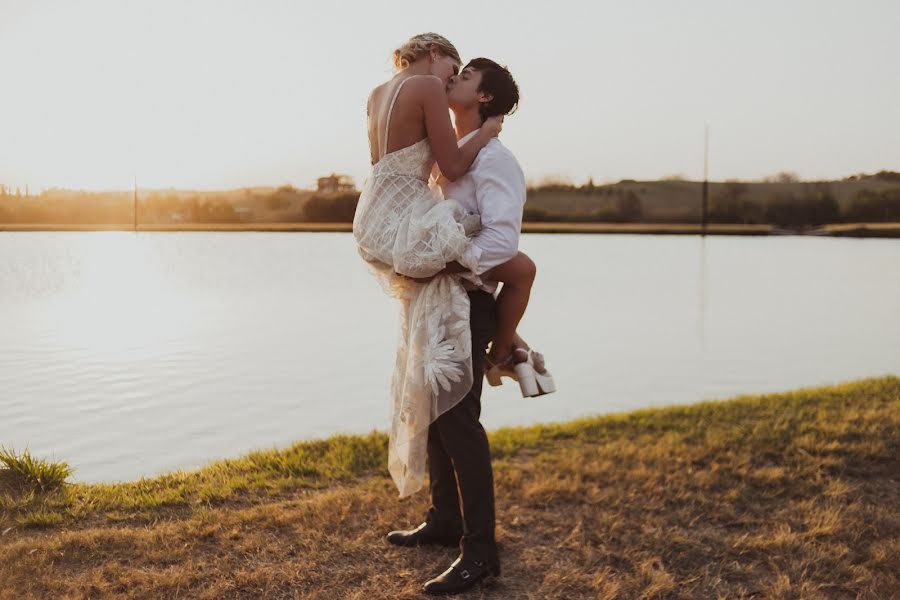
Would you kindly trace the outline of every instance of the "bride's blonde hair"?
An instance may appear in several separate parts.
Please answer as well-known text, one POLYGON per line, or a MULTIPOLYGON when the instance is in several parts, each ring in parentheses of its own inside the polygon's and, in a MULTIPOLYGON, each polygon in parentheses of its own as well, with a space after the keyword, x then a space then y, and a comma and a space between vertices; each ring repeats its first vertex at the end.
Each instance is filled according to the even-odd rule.
POLYGON ((414 36, 394 51, 393 56, 393 62, 396 69, 401 70, 407 68, 411 63, 428 54, 431 49, 435 49, 441 53, 452 58, 461 64, 462 62, 459 54, 455 47, 444 37, 435 33, 423 33, 414 36))

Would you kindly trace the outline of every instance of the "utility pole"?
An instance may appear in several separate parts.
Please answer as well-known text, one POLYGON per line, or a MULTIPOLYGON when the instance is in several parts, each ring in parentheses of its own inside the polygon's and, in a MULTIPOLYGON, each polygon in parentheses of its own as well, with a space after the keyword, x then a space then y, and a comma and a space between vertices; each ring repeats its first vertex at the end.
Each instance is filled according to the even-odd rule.
POLYGON ((134 179, 133 202, 133 226, 135 233, 137 230, 137 186, 136 175, 134 179))
POLYGON ((707 123, 705 128, 704 153, 704 177, 702 189, 702 205, 701 210, 702 216, 701 227, 701 235, 705 236, 707 229, 708 195, 708 166, 709 144, 709 126, 707 123))

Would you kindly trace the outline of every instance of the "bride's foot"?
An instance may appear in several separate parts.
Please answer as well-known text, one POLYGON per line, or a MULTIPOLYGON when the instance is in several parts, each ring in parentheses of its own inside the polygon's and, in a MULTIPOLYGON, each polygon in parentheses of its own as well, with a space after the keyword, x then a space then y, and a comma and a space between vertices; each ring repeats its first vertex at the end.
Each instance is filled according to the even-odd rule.
POLYGON ((528 350, 527 352, 530 356, 535 371, 541 374, 548 374, 545 363, 545 360, 542 354, 536 351, 528 350))
POLYGON ((493 347, 491 350, 486 356, 486 362, 490 365, 502 365, 508 363, 514 364, 527 361, 529 350, 525 348, 517 347, 511 347, 508 352, 501 355, 499 351, 495 353, 493 347))
POLYGON ((512 348, 510 353, 500 357, 488 355, 485 360, 486 366, 485 375, 489 384, 494 387, 502 384, 502 377, 508 377, 518 382, 523 397, 532 397, 551 393, 556 391, 555 383, 552 376, 546 368, 545 361, 543 355, 533 350, 519 347, 520 348, 512 348))

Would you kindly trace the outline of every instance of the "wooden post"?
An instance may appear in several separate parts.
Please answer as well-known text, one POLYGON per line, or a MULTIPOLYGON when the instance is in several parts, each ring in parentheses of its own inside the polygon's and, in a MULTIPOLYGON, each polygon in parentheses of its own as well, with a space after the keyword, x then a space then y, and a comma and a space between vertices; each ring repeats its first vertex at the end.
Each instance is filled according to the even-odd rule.
POLYGON ((707 231, 708 194, 708 165, 709 143, 709 125, 707 124, 705 128, 704 161, 704 177, 702 189, 701 225, 701 235, 705 236, 707 231))
POLYGON ((134 179, 133 202, 133 226, 135 233, 137 230, 137 187, 136 176, 134 179))

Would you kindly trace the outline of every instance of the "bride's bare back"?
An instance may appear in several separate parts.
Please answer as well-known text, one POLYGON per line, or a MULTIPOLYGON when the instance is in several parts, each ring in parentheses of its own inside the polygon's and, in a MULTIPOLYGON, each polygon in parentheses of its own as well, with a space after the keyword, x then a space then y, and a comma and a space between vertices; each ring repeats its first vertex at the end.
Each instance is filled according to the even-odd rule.
POLYGON ((372 164, 377 163, 386 154, 414 144, 427 137, 424 114, 421 101, 417 99, 415 81, 408 81, 403 90, 398 89, 407 80, 417 76, 398 76, 376 87, 370 94, 368 108, 368 134, 372 164), (391 115, 391 100, 396 96, 391 115), (388 124, 390 120, 390 131, 386 131, 388 124), (389 142, 385 149, 385 140, 389 142))
POLYGON ((428 139, 433 154, 444 176, 451 180, 455 180, 466 172, 480 149, 494 136, 498 134, 502 126, 502 120, 494 117, 487 120, 479 133, 460 148, 457 144, 456 136, 450 120, 445 84, 439 77, 403 72, 373 90, 368 101, 368 131, 371 164, 376 164, 387 154, 428 139))

